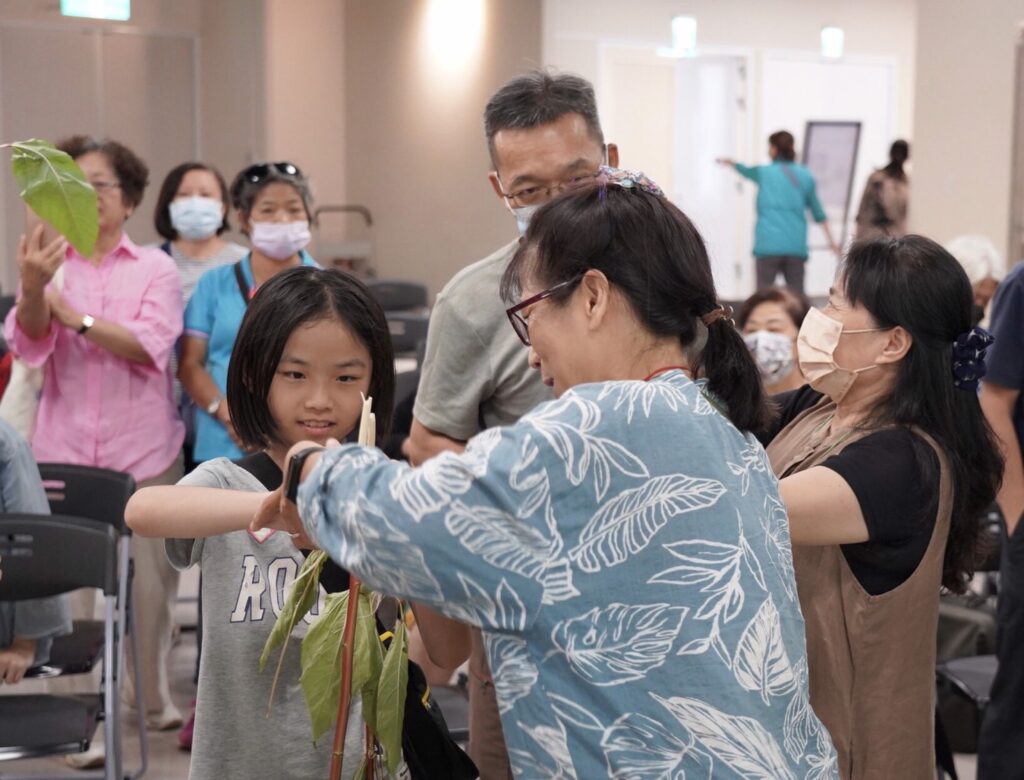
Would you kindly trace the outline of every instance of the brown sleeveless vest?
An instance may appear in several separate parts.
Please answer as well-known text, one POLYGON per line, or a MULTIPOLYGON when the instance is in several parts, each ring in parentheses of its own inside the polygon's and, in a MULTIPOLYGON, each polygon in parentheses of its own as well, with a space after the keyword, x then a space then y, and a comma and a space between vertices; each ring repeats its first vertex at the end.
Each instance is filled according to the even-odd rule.
MULTIPOLYGON (((911 576, 895 589, 877 596, 868 595, 849 568, 840 546, 814 547, 793 545, 793 557, 800 602, 806 625, 811 706, 831 734, 838 754, 840 775, 846 780, 931 780, 934 776, 934 708, 936 637, 941 576, 952 507, 952 488, 945 454, 930 438, 915 430, 935 449, 940 466, 940 490, 935 528, 923 558, 911 576)), ((779 478, 820 465, 825 459, 873 431, 829 435, 828 430, 836 405, 827 398, 805 411, 780 433, 766 451, 779 478)))

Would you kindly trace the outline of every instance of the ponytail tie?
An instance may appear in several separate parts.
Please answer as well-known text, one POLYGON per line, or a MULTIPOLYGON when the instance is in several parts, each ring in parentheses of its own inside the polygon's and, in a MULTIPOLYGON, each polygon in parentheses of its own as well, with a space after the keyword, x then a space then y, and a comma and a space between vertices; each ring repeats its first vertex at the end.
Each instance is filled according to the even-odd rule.
POLYGON ((707 328, 722 319, 727 319, 732 323, 732 318, 733 310, 731 306, 727 306, 720 303, 717 307, 706 313, 699 318, 707 328))
POLYGON ((979 327, 974 327, 969 331, 959 336, 952 345, 952 370, 954 386, 962 390, 976 391, 979 382, 986 374, 985 358, 987 349, 994 341, 994 337, 987 331, 979 327))

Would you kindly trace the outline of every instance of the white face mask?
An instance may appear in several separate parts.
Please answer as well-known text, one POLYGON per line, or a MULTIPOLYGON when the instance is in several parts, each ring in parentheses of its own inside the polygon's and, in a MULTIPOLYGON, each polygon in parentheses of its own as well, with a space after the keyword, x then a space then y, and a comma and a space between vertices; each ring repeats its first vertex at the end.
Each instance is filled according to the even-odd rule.
POLYGON ((216 199, 198 196, 177 198, 169 204, 169 212, 171 223, 174 229, 181 238, 194 241, 206 239, 216 234, 223 222, 223 203, 216 199))
POLYGON ((793 345, 791 339, 783 334, 764 330, 760 330, 743 336, 744 340, 756 363, 763 382, 767 386, 776 385, 788 376, 794 367, 793 345))
POLYGON ((250 240, 253 248, 266 256, 276 260, 286 261, 309 244, 311 237, 308 220, 301 220, 292 222, 252 222, 250 240))

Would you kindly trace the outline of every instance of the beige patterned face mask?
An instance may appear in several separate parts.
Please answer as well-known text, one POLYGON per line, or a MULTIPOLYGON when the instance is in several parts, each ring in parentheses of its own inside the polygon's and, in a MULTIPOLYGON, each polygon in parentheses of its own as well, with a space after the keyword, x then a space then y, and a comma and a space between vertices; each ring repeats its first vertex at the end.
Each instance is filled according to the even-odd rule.
POLYGON ((877 367, 877 363, 856 369, 846 369, 837 365, 833 356, 841 335, 884 331, 892 328, 843 329, 843 323, 829 317, 817 309, 811 308, 804 320, 797 339, 797 350, 800 369, 812 388, 830 397, 834 402, 839 403, 849 391, 859 374, 877 367))

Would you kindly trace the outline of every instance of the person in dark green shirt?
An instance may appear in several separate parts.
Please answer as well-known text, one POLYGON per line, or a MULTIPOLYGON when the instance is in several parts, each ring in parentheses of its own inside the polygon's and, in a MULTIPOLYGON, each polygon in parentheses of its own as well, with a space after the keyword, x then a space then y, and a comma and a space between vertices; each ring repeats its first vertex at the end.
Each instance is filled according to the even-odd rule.
POLYGON ((778 273, 783 273, 786 286, 799 293, 804 293, 804 269, 808 255, 806 211, 810 210, 815 221, 821 225, 831 248, 838 256, 841 250, 830 232, 825 213, 817 196, 814 178, 807 168, 795 162, 794 138, 788 131, 779 131, 769 136, 769 155, 772 161, 769 165, 748 166, 727 158, 719 158, 718 163, 732 167, 743 176, 758 184, 757 215, 753 253, 756 259, 757 290, 773 286, 778 273))

